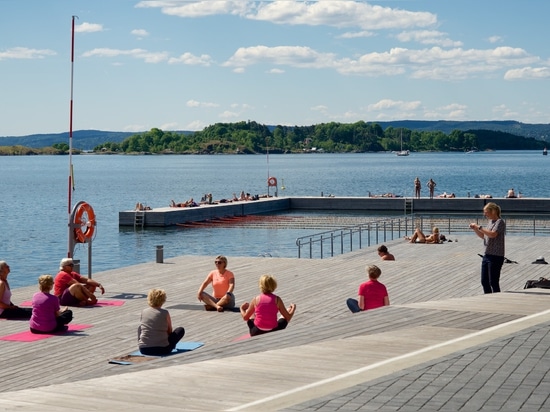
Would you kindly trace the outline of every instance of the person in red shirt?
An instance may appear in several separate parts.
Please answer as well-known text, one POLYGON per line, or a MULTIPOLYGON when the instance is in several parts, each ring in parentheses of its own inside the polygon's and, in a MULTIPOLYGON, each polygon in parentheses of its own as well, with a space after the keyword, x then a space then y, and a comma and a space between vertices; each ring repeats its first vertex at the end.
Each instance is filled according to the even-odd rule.
POLYGON ((369 280, 359 286, 358 299, 349 298, 346 303, 351 312, 355 313, 367 310, 389 305, 389 298, 386 287, 381 283, 378 280, 381 274, 380 268, 375 265, 366 266, 366 270, 369 277, 369 280))
POLYGON ((94 294, 97 287, 101 290, 101 294, 105 294, 105 290, 99 282, 82 276, 73 270, 74 264, 73 259, 69 258, 63 258, 60 263, 60 271, 56 276, 54 282, 54 295, 58 296, 61 305, 66 306, 89 306, 97 304, 97 299, 94 294))

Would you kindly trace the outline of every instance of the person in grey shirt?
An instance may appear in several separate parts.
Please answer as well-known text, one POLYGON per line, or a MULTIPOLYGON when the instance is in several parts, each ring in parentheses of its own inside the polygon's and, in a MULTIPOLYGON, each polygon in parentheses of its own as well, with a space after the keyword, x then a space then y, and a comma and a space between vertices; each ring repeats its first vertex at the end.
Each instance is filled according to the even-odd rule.
POLYGON ((138 328, 138 344, 140 352, 145 355, 154 356, 160 356, 167 355, 172 352, 178 342, 183 338, 185 331, 183 327, 178 327, 173 330, 170 314, 167 310, 162 307, 166 300, 166 294, 164 290, 160 289, 151 289, 148 294, 148 301, 149 307, 143 310, 141 314, 140 325, 138 328))
POLYGON ((500 288, 499 283, 501 270, 505 257, 505 241, 506 223, 501 217, 501 208, 496 204, 490 201, 483 209, 484 215, 488 220, 488 225, 484 227, 473 222, 468 226, 475 232, 477 236, 484 240, 485 249, 485 253, 482 258, 481 275, 481 283, 484 293, 496 293, 500 292, 500 288))

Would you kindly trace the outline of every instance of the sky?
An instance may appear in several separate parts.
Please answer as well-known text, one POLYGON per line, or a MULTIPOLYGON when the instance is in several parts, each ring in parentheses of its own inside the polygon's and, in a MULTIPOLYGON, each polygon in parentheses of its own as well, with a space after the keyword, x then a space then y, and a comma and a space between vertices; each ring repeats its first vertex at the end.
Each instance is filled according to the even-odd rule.
POLYGON ((526 123, 550 123, 550 23, 550 0, 403 0, 399 1, 323 0, 316 1, 176 0, 0 0, 0 136, 69 132, 72 106, 72 129, 138 132, 158 128, 165 130, 200 130, 219 122, 255 121, 267 125, 303 126, 331 122, 349 123, 400 120, 514 120, 526 123), (73 15, 75 26, 73 62, 71 56, 73 15))

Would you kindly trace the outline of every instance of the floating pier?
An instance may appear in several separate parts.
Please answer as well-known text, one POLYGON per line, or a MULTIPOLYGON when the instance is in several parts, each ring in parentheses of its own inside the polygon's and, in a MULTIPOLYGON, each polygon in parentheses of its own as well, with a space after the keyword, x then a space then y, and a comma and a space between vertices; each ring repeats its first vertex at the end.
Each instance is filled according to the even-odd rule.
POLYGON ((487 199, 477 198, 423 198, 417 199, 413 198, 331 197, 285 197, 283 198, 264 198, 254 201, 240 201, 191 207, 164 207, 143 211, 128 210, 119 212, 119 226, 160 227, 165 227, 190 224, 194 222, 205 222, 218 219, 281 212, 293 210, 316 211, 360 211, 376 213, 383 212, 410 214, 415 213, 480 213, 487 202, 495 202, 501 207, 503 213, 526 214, 545 214, 550 212, 550 198, 491 198, 487 199))

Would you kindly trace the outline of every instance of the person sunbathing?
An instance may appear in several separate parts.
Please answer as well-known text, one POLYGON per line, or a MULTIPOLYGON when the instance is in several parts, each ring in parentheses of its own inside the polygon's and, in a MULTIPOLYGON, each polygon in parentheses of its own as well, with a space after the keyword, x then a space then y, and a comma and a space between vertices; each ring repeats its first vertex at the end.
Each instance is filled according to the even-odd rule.
POLYGON ((420 228, 416 228, 414 234, 410 237, 404 237, 411 243, 424 243, 435 244, 440 243, 440 238, 439 229, 436 227, 434 227, 431 234, 426 237, 420 228))

